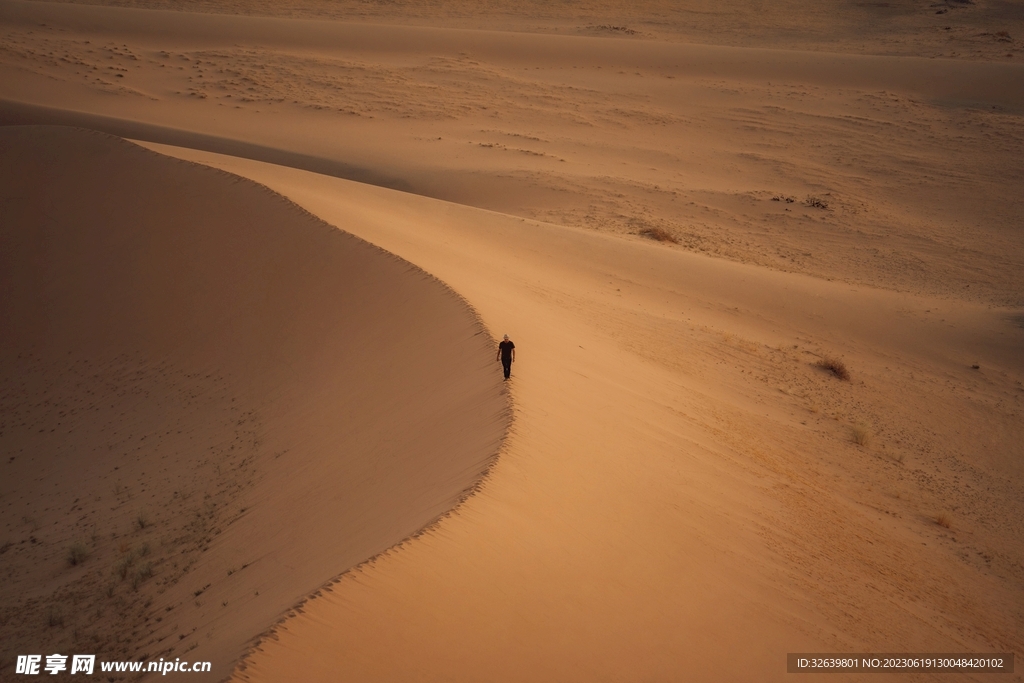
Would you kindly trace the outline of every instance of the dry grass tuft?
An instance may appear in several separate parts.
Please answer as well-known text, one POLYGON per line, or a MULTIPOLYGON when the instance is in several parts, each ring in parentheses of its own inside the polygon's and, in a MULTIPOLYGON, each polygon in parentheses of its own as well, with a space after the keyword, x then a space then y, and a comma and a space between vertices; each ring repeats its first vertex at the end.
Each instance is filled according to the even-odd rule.
POLYGON ((76 543, 68 548, 67 555, 67 561, 70 566, 76 566, 82 563, 88 555, 88 550, 83 543, 76 543))
POLYGON ((853 427, 852 432, 852 438, 855 443, 860 446, 869 446, 871 439, 871 433, 867 426, 859 424, 853 427))
POLYGON ((843 361, 833 357, 825 356, 817 362, 818 367, 822 368, 829 371, 835 376, 840 379, 846 381, 850 381, 850 374, 843 361))
POLYGON ((152 576, 153 572, 151 564, 147 562, 139 567, 135 573, 132 580, 132 588, 137 589, 139 585, 152 576))
POLYGON ((148 515, 144 512, 139 512, 135 520, 137 525, 140 530, 144 529, 151 524, 148 515))
POLYGON ((115 572, 122 580, 126 579, 135 561, 135 556, 133 552, 124 556, 117 564, 115 568, 115 572))
POLYGON ((659 227, 645 227, 638 231, 638 235, 662 242, 669 242, 677 245, 680 241, 669 231, 659 227))
POLYGON ((830 207, 827 200, 823 198, 815 196, 809 196, 805 201, 805 205, 811 208, 816 208, 826 210, 830 207))
POLYGON ((950 529, 952 525, 952 520, 950 516, 946 513, 942 513, 933 518, 936 524, 945 528, 950 529))
POLYGON ((58 607, 51 607, 48 613, 47 620, 48 626, 52 628, 63 627, 65 622, 63 613, 58 607))
POLYGON ((587 27, 588 29, 598 31, 605 31, 610 33, 630 35, 635 35, 639 32, 626 26, 608 25, 592 25, 587 27))

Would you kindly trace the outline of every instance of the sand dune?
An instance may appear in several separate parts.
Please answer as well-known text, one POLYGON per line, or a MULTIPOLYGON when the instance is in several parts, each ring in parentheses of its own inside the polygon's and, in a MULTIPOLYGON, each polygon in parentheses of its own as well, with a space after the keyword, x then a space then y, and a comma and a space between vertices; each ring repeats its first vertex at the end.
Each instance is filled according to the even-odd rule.
POLYGON ((786 651, 1019 651, 1022 492, 1019 431, 1024 392, 1020 352, 1024 331, 1009 311, 826 282, 680 252, 669 248, 488 213, 294 170, 179 149, 159 149, 255 178, 329 221, 345 221, 347 229, 426 268, 467 296, 490 326, 510 329, 520 350, 515 379, 516 425, 485 488, 439 528, 366 569, 349 574, 249 658, 239 681, 335 680, 738 680, 784 679, 786 651), (815 365, 825 355, 842 356, 854 375, 843 383, 815 365), (854 443, 855 428, 871 431, 867 445, 854 443), (935 523, 941 514, 952 520, 950 529, 935 523))
MULTIPOLYGON (((20 313, 37 339, 48 334, 36 307, 53 297, 50 319, 68 327, 46 356, 11 355, 4 386, 36 444, 69 416, 46 412, 45 392, 102 389, 104 412, 39 451, 52 462, 85 448, 114 446, 97 495, 118 537, 97 536, 97 553, 81 566, 118 576, 114 559, 140 549, 140 511, 175 527, 188 552, 175 571, 190 570, 144 609, 146 593, 171 576, 163 558, 155 575, 87 603, 104 650, 142 655, 141 640, 185 634, 178 647, 211 659, 225 676, 247 642, 327 578, 384 549, 372 564, 356 567, 263 638, 233 675, 235 681, 498 681, 781 680, 791 651, 1021 651, 1024 618, 1024 68, 1018 63, 1019 13, 1011 3, 189 3, 205 14, 153 10, 162 0, 130 0, 135 9, 18 1, 0 2, 0 122, 87 125, 238 176, 161 159, 111 138, 52 133, 106 151, 58 164, 61 143, 45 155, 17 146, 24 170, 9 173, 12 201, 49 193, 19 222, 50 231, 76 222, 67 195, 107 209, 116 240, 18 247, 39 255, 9 260, 20 279, 37 284, 20 313), (450 507, 497 450, 507 417, 489 334, 508 332, 517 344, 511 426, 483 488, 438 525, 408 543, 386 548, 450 507), (165 495, 133 459, 161 432, 159 462, 173 463, 187 497, 141 508, 142 496, 165 495), (123 283, 140 279, 168 313, 154 316, 123 283), (127 334, 144 356, 112 356, 110 331, 127 334), (159 250, 140 252, 137 225, 153 225, 159 250), (101 371, 67 365, 78 349, 93 350, 101 371), (410 458, 401 469, 380 468, 379 447, 410 458), (417 430, 434 427, 438 448, 422 453, 417 430), (818 363, 838 357, 850 371, 843 381, 818 363), (197 195, 197 206, 174 201, 177 185, 197 195), (98 302, 89 316, 60 302, 98 302), (87 276, 61 264, 96 263, 87 276), (230 237, 257 230, 253 245, 230 237)), ((77 572, 58 561, 70 531, 55 543, 42 531, 86 523, 58 474, 34 481, 41 510, 19 513, 8 494, 3 521, 31 548, 11 593, 36 617, 13 630, 24 642, 67 643, 87 632, 65 614, 63 625, 39 626, 58 597, 63 605, 82 594, 56 590, 77 572), (27 567, 53 566, 45 582, 27 567)))
POLYGON ((180 657, 217 662, 212 679, 223 679, 245 644, 328 579, 409 536, 452 507, 487 467, 505 430, 505 397, 489 357, 492 342, 463 300, 416 268, 323 223, 251 182, 160 156, 104 134, 58 127, 2 128, 2 343, 4 575, 3 592, 4 670, 26 651, 85 648, 107 659, 180 657), (66 554, 77 545, 84 556, 71 567, 66 554))

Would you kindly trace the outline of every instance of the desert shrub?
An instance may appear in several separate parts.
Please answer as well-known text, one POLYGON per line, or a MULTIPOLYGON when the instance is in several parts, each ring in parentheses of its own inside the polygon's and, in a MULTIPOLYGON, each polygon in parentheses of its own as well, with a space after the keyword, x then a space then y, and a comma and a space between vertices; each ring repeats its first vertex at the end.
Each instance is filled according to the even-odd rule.
POLYGON ((855 443, 860 446, 865 446, 869 445, 871 438, 871 432, 864 424, 858 424, 853 427, 852 432, 852 438, 855 443))
POLYGON ((51 607, 47 616, 47 623, 50 628, 64 627, 64 616, 62 611, 57 607, 51 607))
POLYGON ((135 561, 135 557, 133 553, 130 553, 122 557, 115 567, 115 572, 122 580, 126 579, 135 561))
POLYGON ((936 524, 945 528, 950 529, 952 525, 952 521, 949 515, 945 513, 939 513, 934 519, 936 524))
POLYGON ((826 209, 830 208, 829 207, 828 201, 820 197, 814 196, 810 196, 804 201, 805 205, 812 208, 826 209))
POLYGON ((152 565, 148 562, 139 566, 134 575, 132 581, 132 587, 136 588, 146 580, 153 576, 152 565))
POLYGON ((82 563, 88 555, 88 551, 86 547, 83 543, 76 543, 68 548, 67 555, 67 561, 70 566, 76 566, 82 563))
POLYGON ((826 356, 819 360, 817 365, 822 368, 829 371, 838 378, 845 381, 849 381, 850 377, 848 370, 842 360, 832 357, 826 356))
POLYGON ((588 26, 589 29, 599 31, 605 31, 613 33, 629 35, 635 35, 639 32, 626 26, 610 25, 605 24, 603 25, 596 25, 588 26))
POLYGON ((661 242, 668 242, 678 244, 678 239, 669 231, 659 227, 644 227, 638 231, 638 234, 644 237, 661 242))

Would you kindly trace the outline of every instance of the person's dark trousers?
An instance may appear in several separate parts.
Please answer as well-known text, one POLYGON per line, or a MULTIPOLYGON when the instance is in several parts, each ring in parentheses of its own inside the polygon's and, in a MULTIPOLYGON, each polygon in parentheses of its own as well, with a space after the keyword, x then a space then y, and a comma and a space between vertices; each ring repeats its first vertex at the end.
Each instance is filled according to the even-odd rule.
POLYGON ((510 377, 511 366, 512 362, 511 359, 502 359, 502 363, 504 371, 504 378, 507 379, 510 377))

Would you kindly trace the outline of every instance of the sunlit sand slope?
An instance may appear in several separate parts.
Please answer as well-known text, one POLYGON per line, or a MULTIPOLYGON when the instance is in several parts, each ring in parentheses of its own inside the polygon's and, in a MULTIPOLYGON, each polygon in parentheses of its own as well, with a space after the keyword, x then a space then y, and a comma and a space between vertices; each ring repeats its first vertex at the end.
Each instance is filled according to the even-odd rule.
POLYGON ((516 416, 501 458, 482 490, 436 529, 368 566, 348 574, 248 658, 239 681, 506 681, 783 680, 787 651, 1021 651, 1021 634, 1024 405, 1022 313, 818 280, 685 253, 660 245, 538 223, 289 169, 179 149, 159 149, 256 178, 328 221, 343 221, 356 234, 417 263, 464 294, 493 329, 511 333, 519 355, 512 374, 516 416), (842 358, 851 375, 848 382, 817 366, 826 355, 842 358))
POLYGON ((224 679, 247 643, 330 578, 417 532, 460 500, 490 464, 506 427, 506 397, 493 363, 492 340, 464 300, 418 268, 323 222, 254 182, 163 156, 104 134, 65 128, 0 128, 0 467, 3 669, 25 652, 96 652, 101 658, 210 660, 213 680, 224 679))

